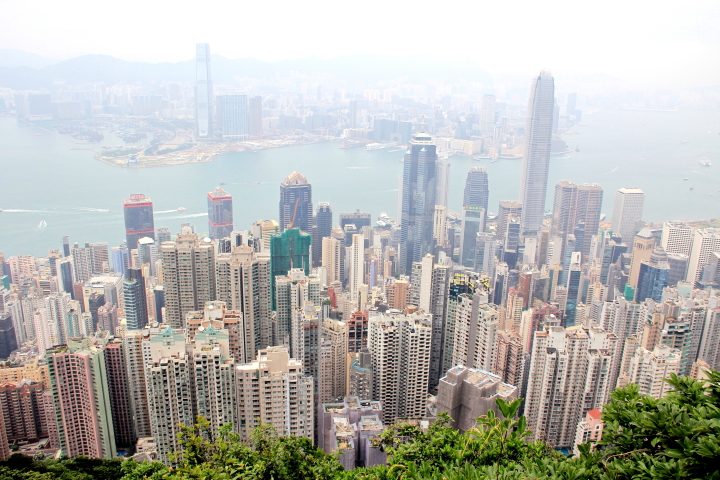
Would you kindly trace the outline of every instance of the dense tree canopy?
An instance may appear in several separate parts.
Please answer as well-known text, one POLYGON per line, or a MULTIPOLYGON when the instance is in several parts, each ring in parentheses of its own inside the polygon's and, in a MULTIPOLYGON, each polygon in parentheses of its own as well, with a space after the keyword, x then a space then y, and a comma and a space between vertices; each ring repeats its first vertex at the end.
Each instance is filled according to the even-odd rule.
POLYGON ((249 445, 243 445, 229 424, 213 439, 208 422, 199 417, 197 424, 183 427, 179 437, 183 450, 173 456, 174 468, 158 463, 137 463, 132 461, 86 459, 36 460, 16 454, 0 465, 0 480, 18 479, 25 480, 79 479, 166 480, 194 479, 241 480, 359 479, 515 480, 542 479, 613 480, 688 479, 699 478, 720 480, 720 372, 710 372, 708 382, 674 376, 666 381, 675 389, 659 400, 639 394, 638 386, 630 385, 613 392, 611 400, 603 409, 604 430, 602 439, 592 450, 590 444, 583 445, 577 458, 566 457, 540 441, 530 441, 525 418, 516 416, 522 401, 507 402, 497 399, 500 418, 492 411, 485 417, 479 418, 475 427, 463 434, 449 426, 450 418, 444 414, 425 432, 415 426, 399 423, 388 428, 379 439, 379 446, 388 453, 388 465, 344 471, 336 454, 329 455, 317 449, 305 438, 281 437, 268 425, 255 430, 249 445))

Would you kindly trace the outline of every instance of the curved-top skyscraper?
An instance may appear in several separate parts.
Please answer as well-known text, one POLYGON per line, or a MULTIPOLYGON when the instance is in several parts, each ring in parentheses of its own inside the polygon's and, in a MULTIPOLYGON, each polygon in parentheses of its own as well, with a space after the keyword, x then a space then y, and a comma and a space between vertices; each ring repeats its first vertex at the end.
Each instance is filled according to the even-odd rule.
POLYGON ((464 192, 463 207, 469 206, 482 207, 487 213, 489 197, 488 175, 485 167, 475 165, 470 168, 467 175, 464 192))
POLYGON ((521 229, 523 233, 540 231, 542 226, 547 186, 552 134, 554 101, 554 80, 549 71, 543 71, 532 82, 528 105, 528 111, 525 132, 525 143, 520 191, 520 200, 522 207, 521 229))

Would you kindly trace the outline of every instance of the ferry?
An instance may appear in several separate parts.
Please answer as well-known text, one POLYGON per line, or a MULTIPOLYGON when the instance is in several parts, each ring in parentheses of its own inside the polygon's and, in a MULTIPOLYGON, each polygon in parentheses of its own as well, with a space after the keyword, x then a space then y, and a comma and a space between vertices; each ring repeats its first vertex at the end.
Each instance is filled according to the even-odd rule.
POLYGON ((184 207, 181 207, 177 208, 177 211, 184 211, 188 210, 184 207))
POLYGON ((712 166, 712 164, 711 160, 707 157, 701 157, 699 161, 700 164, 706 167, 708 167, 712 166))

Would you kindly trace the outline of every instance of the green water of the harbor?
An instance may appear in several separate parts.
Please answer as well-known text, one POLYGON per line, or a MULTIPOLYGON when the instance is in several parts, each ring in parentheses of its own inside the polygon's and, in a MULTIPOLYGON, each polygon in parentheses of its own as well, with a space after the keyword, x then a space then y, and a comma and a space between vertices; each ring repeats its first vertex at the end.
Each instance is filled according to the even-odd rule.
MULTIPOLYGON (((337 213, 359 210, 371 213, 375 219, 382 211, 394 218, 397 210, 397 186, 404 151, 340 149, 337 142, 229 154, 214 158, 213 162, 154 168, 114 168, 93 159, 93 152, 72 148, 114 145, 120 141, 107 138, 98 145, 78 145, 33 127, 19 124, 14 118, 2 117, 0 121, 0 222, 0 251, 7 256, 21 254, 46 255, 49 248, 61 248, 61 238, 66 234, 73 243, 108 241, 113 247, 125 240, 121 200, 134 193, 143 193, 154 201, 156 227, 166 226, 176 233, 182 223, 192 223, 198 232, 207 232, 206 193, 221 183, 233 197, 235 229, 247 229, 254 220, 278 217, 279 183, 295 169, 305 175, 313 188, 313 202, 330 201, 337 222, 337 213)), ((646 193, 644 220, 652 222, 720 218, 720 116, 710 111, 659 112, 614 110, 603 110, 583 117, 584 126, 576 126, 564 137, 572 153, 551 159, 546 209, 552 208, 553 186, 563 178, 578 183, 598 183, 605 189, 603 210, 610 218, 615 190, 624 186, 642 188, 646 193), (698 160, 705 155, 713 161, 712 167, 703 167, 698 160)), ((473 164, 487 165, 490 185, 490 210, 496 212, 498 200, 518 198, 520 161, 475 162, 469 157, 450 157, 449 209, 460 212, 466 171, 473 164)))

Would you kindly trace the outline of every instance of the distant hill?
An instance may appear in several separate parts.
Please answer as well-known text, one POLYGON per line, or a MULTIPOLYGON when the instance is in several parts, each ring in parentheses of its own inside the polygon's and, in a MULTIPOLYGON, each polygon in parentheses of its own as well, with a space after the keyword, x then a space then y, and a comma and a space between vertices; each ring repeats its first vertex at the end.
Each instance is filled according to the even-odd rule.
MULTIPOLYGON (((384 78, 406 77, 411 81, 426 81, 432 79, 440 79, 450 82, 463 79, 483 82, 492 80, 492 76, 475 64, 464 59, 431 59, 419 57, 398 57, 387 55, 357 54, 326 60, 315 58, 269 62, 252 59, 230 59, 216 55, 212 55, 212 73, 215 83, 222 84, 235 83, 236 77, 267 78, 277 73, 286 74, 292 71, 310 74, 330 74, 349 81, 372 81, 384 78)), ((85 55, 56 63, 33 67, 29 65, 5 63, 0 62, 0 86, 16 89, 30 89, 49 88, 56 82, 75 84, 103 82, 107 84, 145 82, 165 82, 169 81, 192 82, 195 74, 195 60, 173 63, 154 63, 130 62, 105 55, 85 55)))
POLYGON ((0 67, 14 68, 17 67, 26 67, 39 69, 59 62, 57 60, 53 60, 34 54, 18 50, 6 49, 0 49, 0 67))

